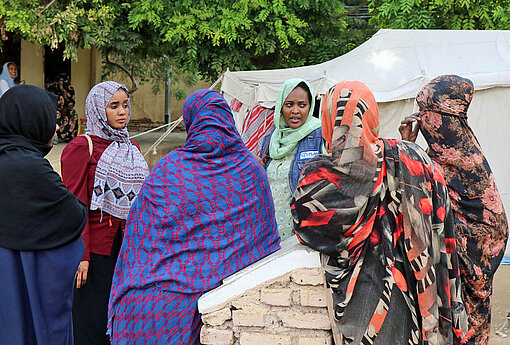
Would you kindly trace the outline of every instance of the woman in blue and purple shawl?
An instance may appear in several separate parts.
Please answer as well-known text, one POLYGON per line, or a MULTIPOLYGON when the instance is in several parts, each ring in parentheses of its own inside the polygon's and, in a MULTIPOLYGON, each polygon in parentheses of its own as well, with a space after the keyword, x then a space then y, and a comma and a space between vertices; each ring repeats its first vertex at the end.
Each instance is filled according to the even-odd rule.
POLYGON ((279 242, 270 188, 264 171, 245 146, 236 129, 231 111, 223 97, 217 92, 210 90, 199 90, 189 96, 183 107, 183 117, 187 133, 185 146, 171 152, 159 161, 146 180, 130 211, 110 295, 108 332, 113 344, 143 344, 150 338, 151 344, 198 344, 201 322, 196 302, 202 294, 220 285, 224 278, 277 250, 279 242))

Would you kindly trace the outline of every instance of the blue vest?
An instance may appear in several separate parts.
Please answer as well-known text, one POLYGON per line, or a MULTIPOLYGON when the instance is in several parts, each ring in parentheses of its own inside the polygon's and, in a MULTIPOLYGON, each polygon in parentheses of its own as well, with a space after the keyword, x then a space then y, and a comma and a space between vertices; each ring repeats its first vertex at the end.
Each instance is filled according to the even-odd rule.
MULTIPOLYGON (((297 186, 303 167, 308 160, 316 155, 321 153, 323 142, 321 127, 313 131, 303 138, 299 142, 294 150, 294 154, 289 173, 289 186, 293 194, 297 186)), ((270 139, 273 131, 269 131, 263 138, 263 142, 261 150, 262 155, 266 152, 268 153, 270 139)), ((271 160, 269 156, 269 159, 266 163, 266 167, 270 164, 271 160)))

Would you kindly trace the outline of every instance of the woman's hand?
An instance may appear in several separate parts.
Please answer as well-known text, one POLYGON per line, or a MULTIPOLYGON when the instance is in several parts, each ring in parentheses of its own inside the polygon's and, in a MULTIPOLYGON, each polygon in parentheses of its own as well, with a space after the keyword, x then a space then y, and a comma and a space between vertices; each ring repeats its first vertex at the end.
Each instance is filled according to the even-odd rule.
POLYGON ((399 127, 399 131, 401 135, 402 140, 410 141, 411 142, 415 142, 420 128, 420 120, 419 113, 415 113, 405 118, 401 123, 399 127))
POLYGON ((89 266, 89 261, 81 261, 78 267, 77 271, 75 275, 76 284, 76 288, 80 288, 86 284, 89 266))

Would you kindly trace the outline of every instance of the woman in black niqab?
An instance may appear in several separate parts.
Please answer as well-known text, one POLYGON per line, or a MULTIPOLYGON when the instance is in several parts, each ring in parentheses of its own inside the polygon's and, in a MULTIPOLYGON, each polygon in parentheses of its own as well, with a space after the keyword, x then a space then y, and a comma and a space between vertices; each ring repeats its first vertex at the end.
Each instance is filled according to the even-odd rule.
POLYGON ((0 278, 0 339, 9 339, 9 344, 72 344, 71 308, 74 274, 85 249, 80 235, 86 220, 86 207, 66 189, 60 177, 44 157, 51 149, 51 142, 56 130, 56 96, 32 85, 21 85, 9 89, 0 100, 0 278))

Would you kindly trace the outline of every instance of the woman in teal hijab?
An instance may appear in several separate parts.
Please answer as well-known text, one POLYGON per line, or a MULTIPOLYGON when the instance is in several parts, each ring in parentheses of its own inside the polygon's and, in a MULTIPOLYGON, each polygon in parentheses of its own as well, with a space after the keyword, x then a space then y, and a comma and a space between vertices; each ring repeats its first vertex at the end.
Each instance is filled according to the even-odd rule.
POLYGON ((313 116, 315 101, 314 90, 308 82, 302 79, 295 78, 288 80, 280 87, 275 106, 274 119, 275 130, 264 137, 261 151, 262 161, 265 166, 274 201, 276 218, 279 232, 282 241, 291 236, 293 232, 293 225, 290 207, 291 196, 297 185, 303 166, 308 160, 321 152, 322 142, 321 122, 313 116))

